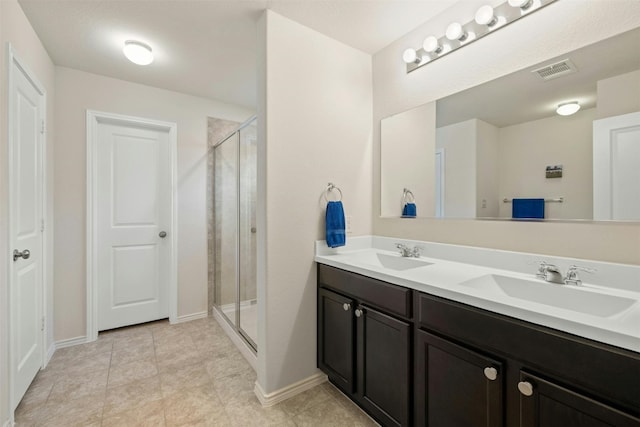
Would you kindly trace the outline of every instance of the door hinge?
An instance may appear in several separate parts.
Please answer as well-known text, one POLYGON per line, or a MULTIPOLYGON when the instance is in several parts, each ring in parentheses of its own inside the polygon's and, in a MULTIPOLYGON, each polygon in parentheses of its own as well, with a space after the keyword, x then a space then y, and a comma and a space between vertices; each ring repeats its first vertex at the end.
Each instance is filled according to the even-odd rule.
POLYGON ((41 323, 41 331, 44 331, 45 329, 45 317, 43 316, 41 320, 42 320, 41 323))
POLYGON ((45 121, 44 118, 41 122, 41 128, 40 133, 43 134, 45 133, 45 121))

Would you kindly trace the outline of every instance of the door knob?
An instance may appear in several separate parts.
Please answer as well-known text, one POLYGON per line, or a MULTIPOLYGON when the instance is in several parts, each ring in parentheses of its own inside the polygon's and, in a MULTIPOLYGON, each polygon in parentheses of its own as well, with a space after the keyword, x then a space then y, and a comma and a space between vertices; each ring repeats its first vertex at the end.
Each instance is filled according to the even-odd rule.
POLYGON ((356 309, 355 312, 356 317, 358 317, 358 318, 362 316, 363 312, 364 311, 360 309, 356 309))
POLYGON ((29 259, 30 255, 30 251, 27 249, 26 249, 21 252, 16 249, 16 250, 13 251, 13 259, 14 263, 18 258, 29 259))
POLYGON ((168 234, 164 231, 162 231, 159 233, 159 237, 161 238, 165 238, 167 235, 168 234))
POLYGON ((533 394, 533 386, 530 382, 524 381, 522 381, 518 383, 518 388, 521 393, 525 396, 532 396, 533 394))
POLYGON ((496 380, 498 373, 498 371, 493 367, 487 367, 485 368, 484 369, 484 374, 486 378, 492 381, 496 380))
POLYGON ((343 306, 344 311, 348 311, 351 307, 349 303, 344 303, 343 306))

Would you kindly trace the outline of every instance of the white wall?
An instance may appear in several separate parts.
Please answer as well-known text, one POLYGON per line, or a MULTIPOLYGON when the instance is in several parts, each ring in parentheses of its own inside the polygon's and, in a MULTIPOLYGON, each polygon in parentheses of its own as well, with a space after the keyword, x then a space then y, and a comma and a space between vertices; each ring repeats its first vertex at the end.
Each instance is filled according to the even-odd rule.
MULTIPOLYGON (((640 26, 640 2, 635 0, 601 1, 565 0, 559 1, 458 51, 409 74, 401 60, 403 50, 409 47, 419 47, 427 34, 443 34, 448 23, 455 20, 467 22, 472 19, 477 8, 483 4, 484 0, 471 0, 459 2, 437 17, 429 21, 374 55, 373 62, 374 104, 374 206, 380 206, 380 133, 377 124, 383 118, 491 80, 564 53, 640 26)), ((376 216, 373 221, 375 234, 513 250, 609 261, 640 264, 640 224, 574 223, 529 223, 506 221, 453 220, 418 219, 410 222, 376 216)))
MULTIPOLYGON (((1 49, 0 70, 1 82, 0 97, 1 101, 0 150, 0 203, 0 292, 0 426, 10 417, 8 412, 7 353, 8 348, 6 324, 7 302, 7 270, 10 250, 7 246, 8 239, 7 220, 8 211, 7 154, 7 78, 7 43, 11 43, 16 53, 37 77, 47 92, 47 122, 46 145, 47 191, 49 195, 53 196, 53 184, 54 116, 53 106, 55 97, 54 83, 55 67, 16 0, 2 0, 0 4, 0 43, 1 49)), ((48 244, 46 249, 47 263, 45 267, 46 308, 49 316, 47 332, 48 345, 53 344, 53 329, 51 325, 51 315, 53 308, 53 227, 48 226, 45 233, 48 244)), ((53 220, 53 197, 49 197, 47 201, 45 222, 51 226, 53 220)))
POLYGON ((55 269, 55 339, 59 340, 86 335, 85 314, 86 190, 86 138, 85 115, 88 109, 155 119, 177 123, 178 141, 178 316, 207 311, 207 258, 206 179, 207 116, 239 121, 243 121, 254 113, 246 109, 223 103, 61 67, 56 67, 56 127, 58 131, 55 158, 55 232, 58 237, 55 243, 56 262, 55 269))
MULTIPOLYGON (((593 128, 592 123, 597 112, 594 107, 566 117, 555 115, 551 117, 510 126, 499 129, 499 192, 502 198, 553 198, 564 197, 564 203, 545 203, 545 218, 560 219, 593 219, 593 157, 592 150, 593 128), (546 166, 563 165, 563 177, 547 179, 545 175, 546 166)), ((512 213, 512 204, 501 203, 500 216, 510 218, 512 213)))
POLYGON ((263 302, 259 307, 258 383, 267 394, 316 374, 316 267, 314 261, 314 241, 324 238, 325 203, 321 196, 330 181, 342 189, 346 214, 352 216, 353 236, 371 233, 372 203, 372 147, 371 134, 372 122, 371 57, 268 10, 259 23, 259 97, 258 120, 260 128, 259 150, 258 259, 258 300, 263 302))
POLYGON ((597 119, 609 117, 640 111, 640 70, 636 70, 625 74, 598 81, 597 86, 597 119))
POLYGON ((476 141, 477 147, 476 151, 477 163, 476 204, 476 217, 497 217, 499 214, 499 204, 502 202, 499 196, 498 178, 499 168, 501 167, 498 156, 499 149, 498 138, 498 128, 488 123, 481 120, 476 120, 476 141))
POLYGON ((466 121, 442 127, 436 129, 436 148, 443 148, 445 155, 445 180, 444 215, 448 218, 474 218, 476 214, 476 122, 476 118, 466 121))
POLYGON ((418 215, 423 216, 432 216, 436 213, 434 200, 435 192, 434 183, 435 165, 434 161, 435 137, 428 124, 435 121, 436 108, 435 103, 430 103, 381 120, 381 135, 384 142, 381 146, 382 155, 381 164, 382 187, 381 192, 381 216, 399 217, 402 213, 403 188, 409 189, 414 196, 418 215), (424 161, 419 168, 413 167, 412 157, 422 158, 424 161))

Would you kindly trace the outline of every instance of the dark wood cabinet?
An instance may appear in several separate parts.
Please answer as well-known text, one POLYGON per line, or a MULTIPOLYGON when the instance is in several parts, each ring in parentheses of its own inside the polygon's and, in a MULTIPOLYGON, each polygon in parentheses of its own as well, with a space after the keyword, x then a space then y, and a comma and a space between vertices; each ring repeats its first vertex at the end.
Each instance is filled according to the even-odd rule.
POLYGON ((353 393, 355 389, 355 322, 353 314, 354 300, 324 289, 319 289, 318 296, 318 343, 318 367, 325 372, 334 383, 347 393, 353 393))
POLYGON ((412 323, 401 315, 411 313, 411 293, 406 289, 329 267, 319 266, 318 309, 318 366, 334 384, 384 426, 411 426, 412 422, 412 323))
POLYGON ((491 358, 464 347, 460 346, 424 331, 416 331, 416 425, 421 425, 448 427, 468 426, 485 427, 503 427, 503 387, 504 381, 503 364, 495 358, 491 358))
POLYGON ((374 309, 359 305, 358 330, 358 396, 366 410, 385 425, 406 426, 410 424, 411 367, 411 327, 409 323, 392 317, 374 309))
POLYGON ((640 427, 640 420, 591 398, 526 372, 521 372, 518 386, 521 390, 520 399, 520 411, 521 427, 540 427, 551 426, 574 427, 640 427))
POLYGON ((324 265, 318 265, 318 366, 332 382, 383 426, 473 427, 598 427, 603 426, 640 427, 640 354, 517 319, 324 265))

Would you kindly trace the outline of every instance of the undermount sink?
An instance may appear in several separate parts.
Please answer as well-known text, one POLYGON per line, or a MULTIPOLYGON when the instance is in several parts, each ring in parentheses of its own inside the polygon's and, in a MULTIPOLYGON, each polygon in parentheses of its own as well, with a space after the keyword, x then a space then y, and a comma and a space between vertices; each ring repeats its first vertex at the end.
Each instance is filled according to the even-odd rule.
POLYGON ((399 255, 394 255, 370 252, 365 252, 353 256, 354 259, 360 262, 379 267, 381 267, 397 271, 403 271, 432 265, 432 263, 416 258, 406 257, 402 257, 399 255))
POLYGON ((618 314, 632 306, 637 301, 634 299, 585 291, 578 288, 532 280, 521 279, 505 276, 489 274, 460 283, 460 285, 491 292, 498 292, 509 297, 542 304, 581 313, 602 317, 608 317, 618 314))

